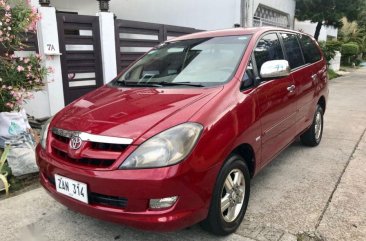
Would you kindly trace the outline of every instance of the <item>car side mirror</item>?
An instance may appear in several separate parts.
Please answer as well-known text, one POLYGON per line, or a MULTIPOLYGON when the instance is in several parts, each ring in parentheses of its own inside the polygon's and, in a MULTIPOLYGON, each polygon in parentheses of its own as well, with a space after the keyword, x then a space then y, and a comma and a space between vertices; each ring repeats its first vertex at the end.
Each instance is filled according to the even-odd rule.
POLYGON ((287 60, 270 60, 272 61, 267 61, 261 66, 260 75, 262 79, 273 79, 277 78, 286 77, 290 75, 290 68, 289 64, 287 60))

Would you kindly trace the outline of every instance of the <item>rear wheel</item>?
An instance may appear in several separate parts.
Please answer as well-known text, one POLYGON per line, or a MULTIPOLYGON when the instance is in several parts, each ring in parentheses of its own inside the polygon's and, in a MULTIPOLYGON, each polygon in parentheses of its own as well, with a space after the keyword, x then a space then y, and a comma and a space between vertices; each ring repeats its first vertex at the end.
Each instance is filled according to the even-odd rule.
POLYGON ((313 147, 319 145, 320 142, 322 137, 323 129, 323 112, 324 114, 322 107, 318 104, 314 115, 314 117, 313 122, 310 128, 304 133, 300 136, 301 141, 304 145, 313 147))
POLYGON ((203 228, 212 233, 219 235, 227 235, 233 232, 238 228, 242 221, 249 201, 250 185, 250 177, 249 170, 243 158, 237 154, 233 154, 226 161, 219 174, 216 182, 209 212, 207 219, 202 222, 203 228))

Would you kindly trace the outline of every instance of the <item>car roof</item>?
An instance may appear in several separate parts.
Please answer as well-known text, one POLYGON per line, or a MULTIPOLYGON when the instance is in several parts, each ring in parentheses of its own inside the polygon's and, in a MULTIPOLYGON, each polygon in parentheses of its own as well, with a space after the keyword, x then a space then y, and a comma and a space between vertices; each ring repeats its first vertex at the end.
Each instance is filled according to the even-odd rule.
POLYGON ((208 31, 204 31, 186 35, 171 39, 167 41, 167 42, 184 40, 202 38, 220 37, 224 36, 245 35, 261 34, 268 31, 284 31, 296 33, 301 34, 305 34, 300 32, 282 28, 270 27, 255 27, 253 28, 235 28, 218 30, 208 31))

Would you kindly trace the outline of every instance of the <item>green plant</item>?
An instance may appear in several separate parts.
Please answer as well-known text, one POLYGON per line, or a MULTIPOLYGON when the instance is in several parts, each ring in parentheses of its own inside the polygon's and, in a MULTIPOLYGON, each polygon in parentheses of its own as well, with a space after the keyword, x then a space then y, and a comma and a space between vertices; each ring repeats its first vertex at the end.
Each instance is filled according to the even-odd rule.
POLYGON ((0 180, 3 184, 6 194, 7 196, 9 192, 9 184, 7 179, 8 175, 8 171, 7 173, 4 168, 3 168, 8 154, 11 146, 7 145, 2 153, 1 151, 0 154, 0 180))
POLYGON ((346 65, 353 65, 355 62, 360 51, 359 45, 355 42, 347 42, 349 43, 342 44, 341 50, 342 56, 342 63, 346 65))
POLYGON ((341 49, 341 51, 342 55, 347 56, 353 56, 358 54, 359 52, 359 47, 357 43, 353 42, 349 42, 349 43, 342 44, 341 49))
POLYGON ((326 41, 320 41, 319 44, 323 52, 328 64, 329 64, 330 60, 334 58, 336 54, 336 51, 340 51, 341 49, 341 42, 337 41, 330 41, 324 42, 326 41))
POLYGON ((339 77, 339 76, 334 70, 330 69, 328 69, 328 78, 329 80, 339 77))
POLYGON ((11 111, 18 111, 24 102, 32 97, 32 91, 37 91, 42 89, 44 85, 43 79, 45 79, 47 73, 51 71, 42 66, 42 60, 40 55, 31 55, 27 57, 18 57, 14 55, 14 51, 21 50, 26 46, 22 42, 24 39, 24 33, 35 31, 37 22, 40 18, 36 8, 32 8, 26 1, 18 1, 0 0, 0 46, 2 49, 0 57, 0 112, 11 111))

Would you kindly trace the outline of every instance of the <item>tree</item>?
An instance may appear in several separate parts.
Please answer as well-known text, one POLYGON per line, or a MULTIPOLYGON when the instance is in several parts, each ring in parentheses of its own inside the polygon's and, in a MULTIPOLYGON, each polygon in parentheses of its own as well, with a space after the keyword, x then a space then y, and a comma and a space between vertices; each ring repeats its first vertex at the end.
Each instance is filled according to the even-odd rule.
POLYGON ((32 8, 27 1, 21 0, 0 0, 0 87, 0 112, 4 112, 19 111, 26 100, 32 99, 33 91, 42 90, 45 84, 43 81, 47 75, 48 71, 42 64, 41 56, 37 55, 30 55, 26 57, 20 57, 15 55, 15 51, 22 51, 26 45, 22 43, 24 40, 24 34, 27 32, 36 32, 36 22, 41 18, 36 8, 32 8))
POLYGON ((321 29, 323 25, 328 26, 332 26, 337 28, 342 27, 342 23, 341 19, 346 16, 349 21, 355 21, 366 8, 366 0, 355 0, 351 1, 339 0, 296 0, 296 18, 301 21, 308 20, 314 23, 317 23, 316 29, 314 35, 315 39, 319 40, 318 39, 321 29))

